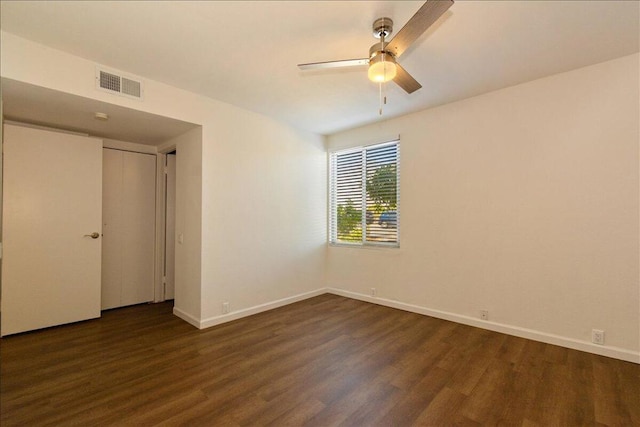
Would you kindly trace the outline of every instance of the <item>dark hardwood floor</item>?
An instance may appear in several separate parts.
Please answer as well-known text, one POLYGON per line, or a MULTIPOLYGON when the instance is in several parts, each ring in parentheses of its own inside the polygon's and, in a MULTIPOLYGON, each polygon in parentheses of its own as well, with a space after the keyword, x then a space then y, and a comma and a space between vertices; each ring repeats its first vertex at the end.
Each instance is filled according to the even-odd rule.
POLYGON ((640 365, 532 341, 327 294, 275 310, 200 331, 173 316, 171 304, 142 305, 105 312, 101 319, 3 338, 0 343, 1 385, 1 426, 78 425, 82 426, 173 425, 201 426, 270 425, 354 426, 463 425, 548 426, 598 425, 623 426, 640 425, 640 365))

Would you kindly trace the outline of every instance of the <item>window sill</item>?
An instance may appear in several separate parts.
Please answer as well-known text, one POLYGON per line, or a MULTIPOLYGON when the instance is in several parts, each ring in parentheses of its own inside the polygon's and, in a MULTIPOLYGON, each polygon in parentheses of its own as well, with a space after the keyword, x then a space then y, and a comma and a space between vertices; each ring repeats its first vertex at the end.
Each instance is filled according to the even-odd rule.
POLYGON ((381 250, 390 249, 400 249, 400 244, 375 244, 343 243, 334 243, 328 242, 329 247, 344 248, 367 249, 381 250))

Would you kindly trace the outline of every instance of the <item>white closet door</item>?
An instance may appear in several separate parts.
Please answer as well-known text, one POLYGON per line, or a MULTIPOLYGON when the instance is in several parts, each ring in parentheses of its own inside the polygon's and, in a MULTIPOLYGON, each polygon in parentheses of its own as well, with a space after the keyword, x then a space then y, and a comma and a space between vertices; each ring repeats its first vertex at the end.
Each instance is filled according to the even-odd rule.
POLYGON ((156 165, 156 158, 152 155, 127 152, 123 152, 123 187, 122 222, 123 226, 122 269, 122 305, 128 305, 151 301, 154 297, 155 227, 156 165))
POLYGON ((121 306, 122 282, 122 254, 121 250, 123 246, 122 231, 122 206, 123 170, 122 151, 103 149, 103 213, 102 270, 101 309, 107 309, 121 306))
POLYGON ((100 317, 101 238, 102 192, 102 141, 98 139, 11 125, 4 125, 4 175, 2 287, 1 316, 2 335, 10 334, 93 318, 100 317))
POLYGON ((103 191, 104 195, 103 224, 104 233, 103 260, 102 309, 106 309, 152 301, 154 288, 155 214, 155 201, 156 163, 155 156, 144 154, 105 149, 103 191))

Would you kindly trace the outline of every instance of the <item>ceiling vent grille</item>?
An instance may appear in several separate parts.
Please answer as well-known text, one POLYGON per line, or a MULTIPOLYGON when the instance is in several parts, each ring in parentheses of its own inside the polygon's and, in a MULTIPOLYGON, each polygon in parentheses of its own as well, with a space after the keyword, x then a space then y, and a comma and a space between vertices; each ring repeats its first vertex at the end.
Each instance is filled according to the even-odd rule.
POLYGON ((96 70, 96 88, 99 90, 135 99, 142 100, 143 92, 143 85, 141 81, 130 76, 126 77, 117 72, 111 70, 107 70, 103 68, 97 67, 96 70))

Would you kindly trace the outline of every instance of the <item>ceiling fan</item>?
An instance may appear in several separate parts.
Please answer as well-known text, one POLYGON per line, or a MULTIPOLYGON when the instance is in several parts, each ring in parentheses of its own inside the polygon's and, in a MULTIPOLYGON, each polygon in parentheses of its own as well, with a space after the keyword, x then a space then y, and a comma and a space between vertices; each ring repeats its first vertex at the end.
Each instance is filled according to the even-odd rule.
POLYGON ((392 80, 408 93, 410 94, 423 87, 396 61, 416 39, 421 35, 443 14, 453 5, 454 0, 427 0, 390 42, 384 41, 393 31, 393 21, 386 17, 376 19, 373 24, 373 35, 381 40, 369 48, 369 57, 367 58, 300 64, 297 66, 302 70, 313 70, 364 65, 369 65, 368 76, 371 81, 382 83, 392 80))

